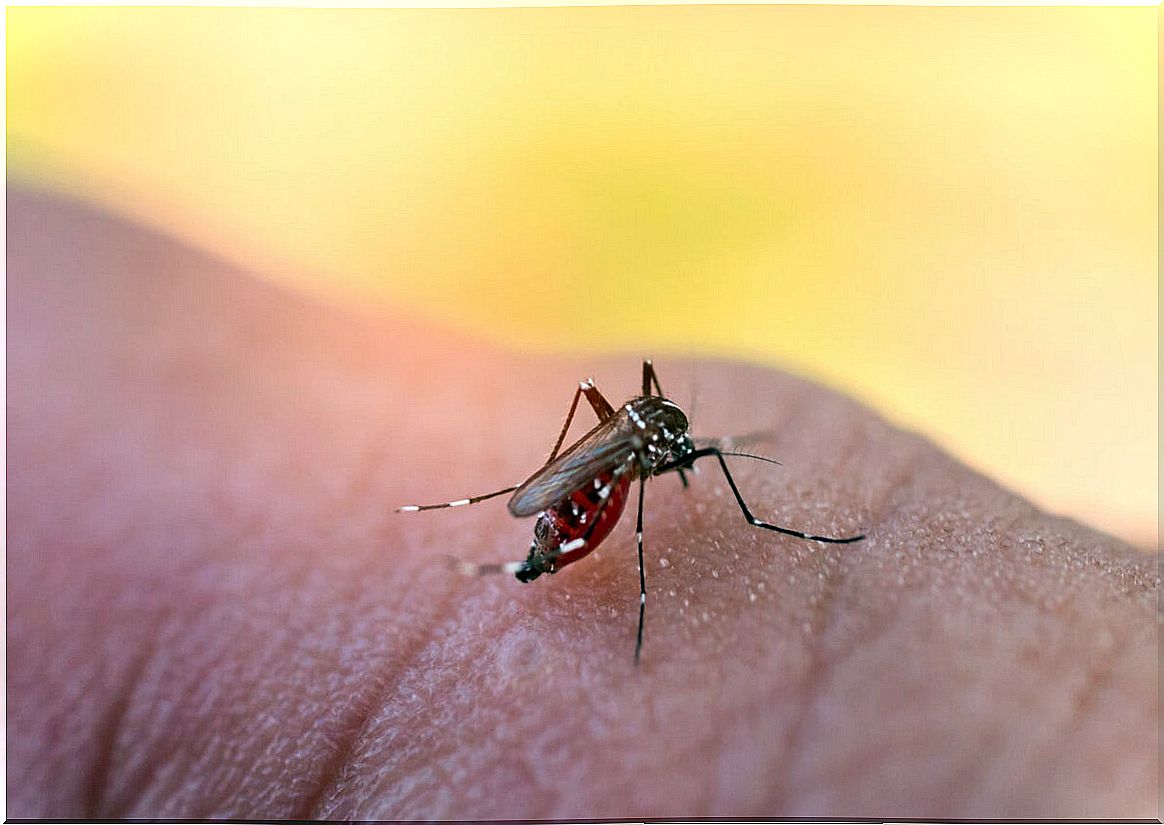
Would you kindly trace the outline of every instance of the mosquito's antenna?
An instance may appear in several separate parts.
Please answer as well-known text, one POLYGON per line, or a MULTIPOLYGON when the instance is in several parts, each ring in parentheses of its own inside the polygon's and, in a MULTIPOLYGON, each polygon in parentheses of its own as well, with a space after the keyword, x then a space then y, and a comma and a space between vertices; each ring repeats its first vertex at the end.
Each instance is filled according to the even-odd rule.
POLYGON ((755 454, 737 451, 721 451, 723 455, 728 456, 746 457, 773 464, 779 466, 783 466, 781 462, 767 457, 755 454))

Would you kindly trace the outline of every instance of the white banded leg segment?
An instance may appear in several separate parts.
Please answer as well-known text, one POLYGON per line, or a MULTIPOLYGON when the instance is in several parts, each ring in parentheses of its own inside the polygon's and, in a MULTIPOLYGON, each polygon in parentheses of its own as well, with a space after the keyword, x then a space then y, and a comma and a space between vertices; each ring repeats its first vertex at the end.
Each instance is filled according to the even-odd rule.
POLYGON ((479 576, 497 574, 513 574, 524 567, 525 561, 512 562, 499 564, 476 564, 457 559, 451 559, 450 561, 454 569, 463 575, 470 576, 479 576))
POLYGON ((553 561, 563 556, 585 547, 587 543, 584 538, 578 538, 565 543, 547 553, 545 557, 547 561, 553 561))
MULTIPOLYGON (((472 576, 479 576, 497 574, 514 574, 526 568, 529 560, 517 561, 505 563, 477 564, 450 557, 449 562, 454 569, 463 575, 472 576)), ((585 547, 586 542, 582 537, 563 544, 545 555, 545 561, 551 562, 565 555, 585 547)))
POLYGON ((644 626, 646 594, 643 543, 643 506, 645 487, 645 476, 640 475, 636 528, 636 533, 638 560, 638 568, 640 584, 640 604, 639 619, 634 658, 636 666, 639 662, 641 652, 644 626))
POLYGON ((439 504, 423 505, 410 505, 397 508, 397 512, 415 512, 431 510, 465 506, 489 499, 515 491, 519 485, 515 485, 491 493, 479 495, 439 504))

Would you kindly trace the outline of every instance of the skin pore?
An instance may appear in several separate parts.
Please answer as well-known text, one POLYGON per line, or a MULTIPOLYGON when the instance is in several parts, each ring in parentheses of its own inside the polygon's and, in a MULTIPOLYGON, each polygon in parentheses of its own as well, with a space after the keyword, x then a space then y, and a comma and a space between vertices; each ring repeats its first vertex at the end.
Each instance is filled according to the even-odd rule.
POLYGON ((684 491, 674 475, 647 483, 644 534, 648 596, 642 665, 632 665, 638 594, 632 511, 590 558, 531 583, 451 574, 447 555, 479 563, 522 559, 533 523, 510 518, 504 499, 432 513, 394 514, 400 504, 445 501, 518 483, 545 459, 579 379, 592 376, 613 404, 637 393, 639 359, 530 358, 400 317, 359 318, 283 291, 138 227, 56 198, 13 191, 8 200, 8 816, 21 817, 625 818, 710 816, 953 817, 1154 817, 1158 815, 1158 560, 1072 521, 1049 516, 848 398, 780 373, 732 364, 654 359, 665 390, 690 413, 697 436, 773 431, 761 450, 784 465, 727 459, 755 516, 814 533, 868 535, 856 545, 820 545, 749 528, 712 460, 684 491))

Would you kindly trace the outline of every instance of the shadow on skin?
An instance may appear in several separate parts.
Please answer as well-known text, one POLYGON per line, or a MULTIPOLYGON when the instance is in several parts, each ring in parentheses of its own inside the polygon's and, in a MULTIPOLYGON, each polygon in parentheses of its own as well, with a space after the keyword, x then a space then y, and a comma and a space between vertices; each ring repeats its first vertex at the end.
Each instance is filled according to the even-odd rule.
POLYGON ((641 818, 666 816, 989 817, 1155 817, 1157 808, 1157 561, 1077 523, 1049 516, 846 398, 782 374, 728 363, 655 361, 664 387, 682 406, 697 387, 696 435, 775 431, 763 449, 784 467, 734 458, 733 473, 756 516, 815 533, 867 532, 860 544, 827 547, 749 528, 711 464, 685 490, 670 476, 647 484, 645 534, 649 596, 642 666, 632 664, 638 593, 632 516, 588 559, 535 583, 453 576, 441 561, 449 553, 477 563, 522 559, 533 522, 510 519, 501 500, 434 513, 393 514, 399 504, 453 499, 518 482, 542 463, 579 378, 593 376, 613 403, 636 393, 640 360, 532 359, 400 317, 359 318, 267 286, 228 266, 123 222, 50 197, 10 192, 8 208, 8 816, 25 817, 641 818))

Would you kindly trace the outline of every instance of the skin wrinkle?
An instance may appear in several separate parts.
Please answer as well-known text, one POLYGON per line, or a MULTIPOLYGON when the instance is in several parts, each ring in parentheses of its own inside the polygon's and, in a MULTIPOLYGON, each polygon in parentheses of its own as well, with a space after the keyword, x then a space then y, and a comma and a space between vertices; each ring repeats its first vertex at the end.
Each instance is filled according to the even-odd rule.
MULTIPOLYGON (((174 738, 166 737, 160 748, 151 752, 151 758, 143 759, 137 770, 121 785, 127 789, 127 799, 119 804, 110 801, 111 812, 116 819, 133 817, 135 808, 157 788, 159 774, 165 766, 173 765, 179 761, 177 757, 186 755, 183 750, 184 743, 174 738), (135 798, 133 789, 138 789, 135 798)), ((195 692, 190 696, 188 704, 193 704, 196 691, 206 684, 214 684, 214 675, 218 672, 221 665, 229 659, 231 649, 226 645, 221 645, 214 656, 204 667, 205 677, 191 681, 191 689, 195 692)), ((172 703, 179 706, 185 703, 179 698, 172 703)), ((126 714, 122 717, 127 718, 131 705, 127 705, 126 714)))
POLYGON ((313 781, 314 788, 309 791, 300 804, 296 819, 314 820, 327 818, 333 806, 333 798, 339 794, 345 786, 346 774, 354 760, 357 744, 373 717, 378 714, 392 686, 379 677, 373 677, 373 686, 367 697, 357 696, 350 711, 344 715, 346 720, 339 726, 339 733, 325 739, 332 751, 321 767, 318 778, 313 781))
MULTIPOLYGON (((253 793, 264 795, 268 793, 263 775, 278 753, 281 743, 279 719, 273 715, 273 711, 263 710, 249 724, 252 741, 262 744, 264 758, 246 760, 237 752, 238 747, 229 741, 229 731, 197 742, 195 748, 188 749, 180 755, 186 759, 185 774, 192 777, 220 771, 216 778, 220 787, 246 787, 249 779, 261 784, 253 793)), ((192 809, 196 818, 216 818, 238 816, 236 807, 198 798, 191 803, 199 806, 192 809)), ((211 687, 201 691, 201 703, 207 716, 212 714, 216 705, 229 701, 226 689, 215 689, 216 679, 212 668, 207 679, 200 680, 211 687), (216 701, 216 696, 221 693, 224 699, 216 701)), ((284 690, 294 690, 294 683, 286 687, 255 682, 246 669, 242 669, 227 682, 251 682, 264 695, 269 695, 271 704, 277 705, 284 690)), ((314 727, 302 737, 310 742, 313 735, 322 738, 314 727)), ((282 636, 275 645, 281 646, 287 643, 282 636)), ((285 810, 289 816, 291 808, 289 804, 285 810)), ((229 656, 232 647, 224 650, 229 656)), ((318 705, 318 701, 310 701, 313 706, 318 705)))
POLYGON ((1125 653, 1131 643, 1132 633, 1129 631, 1122 634, 1119 640, 1113 647, 1100 661, 1086 669, 1082 683, 1072 700, 1070 716, 1063 722, 1063 739, 1069 739, 1072 730, 1078 729, 1083 722, 1085 713, 1093 708, 1097 696, 1101 689, 1108 686, 1117 663, 1125 653))
MULTIPOLYGON (((235 645, 229 635, 221 632, 222 628, 231 626, 235 617, 229 604, 210 604, 203 607, 189 603, 188 598, 172 600, 185 608, 186 618, 178 621, 178 626, 191 632, 197 643, 194 650, 203 651, 209 647, 208 640, 214 641, 213 655, 197 664, 202 668, 200 675, 189 670, 189 657, 184 657, 185 667, 169 673, 161 673, 153 687, 155 695, 165 695, 184 685, 187 694, 177 698, 170 703, 185 710, 171 723, 183 728, 190 709, 211 708, 220 692, 219 683, 240 681, 237 677, 225 680, 222 675, 229 672, 229 665, 237 662, 235 645)), ((142 760, 138 770, 124 783, 125 787, 139 789, 135 800, 126 803, 118 815, 129 815, 135 808, 140 809, 150 799, 164 793, 163 781, 168 774, 160 772, 161 766, 182 763, 192 772, 200 762, 209 761, 217 766, 230 762, 213 753, 223 744, 216 740, 198 742, 196 751, 174 736, 167 736, 150 758, 142 760)), ((212 569, 201 571, 208 582, 220 581, 220 577, 212 569)), ((295 572, 284 574, 284 581, 299 586, 301 581, 295 572)), ((257 763, 247 759, 241 772, 257 768, 257 763)), ((251 537, 251 543, 267 544, 269 537, 251 537)), ((226 539, 222 543, 229 547, 237 542, 226 539)), ((276 644, 287 644, 281 636, 276 644)))
MULTIPOLYGON (((424 626, 411 636, 401 652, 399 660, 394 662, 387 672, 376 677, 367 700, 359 699, 341 727, 337 749, 322 766, 314 790, 298 805, 302 814, 295 818, 310 819, 331 818, 336 806, 335 800, 343 790, 347 774, 356 763, 360 752, 359 747, 376 718, 382 714, 390 698, 407 679, 420 653, 434 643, 434 627, 424 626)), ((456 595, 466 589, 468 582, 459 588, 447 588, 446 596, 441 601, 442 605, 451 603, 456 595)))
MULTIPOLYGON (((385 734, 379 728, 387 722, 396 722, 403 710, 408 717, 407 711, 420 693, 434 690, 428 679, 432 670, 431 655, 447 644, 447 629, 458 627, 467 605, 474 603, 472 598, 458 598, 475 584, 471 579, 450 578, 453 587, 444 603, 453 607, 448 618, 436 618, 409 648, 407 657, 395 671, 389 689, 382 693, 380 701, 374 703, 371 713, 361 719, 361 728, 352 736, 344 768, 356 773, 368 764, 377 747, 390 747, 395 756, 407 759, 407 754, 393 745, 406 735, 394 726, 385 734)), ((396 809, 382 811, 370 807, 366 793, 361 787, 349 785, 350 794, 346 802, 326 792, 320 794, 320 805, 314 814, 347 819, 380 818, 413 818, 404 814, 400 806, 407 804, 405 799, 399 800, 396 809)), ((393 784, 407 788, 411 779, 406 772, 399 772, 393 784)), ((342 780, 332 783, 332 791, 342 791, 342 780)), ((416 748, 424 743, 416 740, 408 742, 408 748, 416 748)), ((464 679, 472 679, 472 673, 464 673, 464 679)), ((442 611, 434 611, 433 616, 444 615, 442 611)))
MULTIPOLYGON (((789 765, 794 770, 788 771, 788 784, 795 786, 800 786, 815 781, 822 784, 828 777, 858 774, 857 767, 867 767, 873 763, 872 756, 881 755, 882 745, 873 743, 851 749, 848 756, 843 754, 833 760, 830 773, 826 776, 814 772, 809 768, 794 764, 789 765)), ((887 611, 887 619, 875 626, 858 639, 854 639, 848 650, 840 656, 838 666, 851 658, 858 649, 873 646, 881 639, 889 636, 890 632, 897 628, 904 619, 903 611, 899 609, 887 611)), ((894 602, 895 607, 901 602, 894 602)))
POLYGON ((1010 744, 1002 734, 989 728, 984 734, 974 750, 974 757, 957 775, 951 778, 941 795, 949 800, 950 809, 954 811, 973 810, 970 804, 975 794, 979 792, 994 771, 996 763, 992 757, 997 758, 1004 756, 1010 744))
POLYGON ((1038 765, 1044 764, 1065 748, 1069 747, 1074 737, 1085 722, 1085 713, 1090 710, 1100 690, 1110 684, 1116 665, 1125 654, 1132 640, 1132 631, 1123 633, 1120 639, 1100 662, 1086 668, 1082 682, 1072 698, 1068 716, 1060 722, 1058 736, 1049 737, 1039 753, 1033 754, 1021 771, 1022 776, 1029 778, 1038 765))
POLYGON ((105 795, 111 784, 110 780, 117 753, 117 744, 128 709, 132 704, 142 682, 142 678, 150 662, 156 657, 157 645, 148 639, 144 644, 144 649, 136 655, 129 666, 122 688, 114 693, 103 721, 96 735, 96 755, 85 786, 84 808, 94 818, 117 818, 105 809, 105 795))
POLYGON ((308 818, 333 816, 345 788, 349 786, 352 772, 359 766, 368 731, 375 719, 382 716, 400 691, 400 687, 416 672, 416 664, 420 654, 434 644, 439 621, 433 619, 444 614, 446 606, 458 601, 464 588, 455 577, 441 579, 441 596, 426 605, 426 618, 415 623, 414 632, 410 633, 403 648, 394 649, 394 659, 390 667, 372 677, 373 686, 365 692, 365 699, 347 714, 348 721, 344 726, 335 750, 321 770, 310 795, 299 803, 297 809, 308 818))
MULTIPOLYGON (((1089 696, 1093 696, 1100 686, 1110 677, 1114 664, 1130 639, 1130 633, 1124 635, 1122 642, 1105 656, 1103 661, 1085 669, 1081 683, 1074 696, 1068 710, 1069 715, 1057 724, 1059 731, 1057 735, 1048 737, 1041 747, 1029 754, 1024 765, 1014 771, 1014 775, 1029 776, 1035 767, 1041 764, 1071 741, 1072 729, 1078 727, 1085 699, 1089 696)), ((953 781, 948 792, 955 809, 966 809, 985 783, 979 781, 995 772, 995 762, 988 758, 977 758, 971 766, 971 773, 963 778, 963 782, 953 781)), ((1001 735, 996 734, 987 738, 986 746, 977 754, 1004 753, 1008 744, 1001 735)), ((1020 781, 1016 779, 1015 784, 1022 785, 1020 781)))

